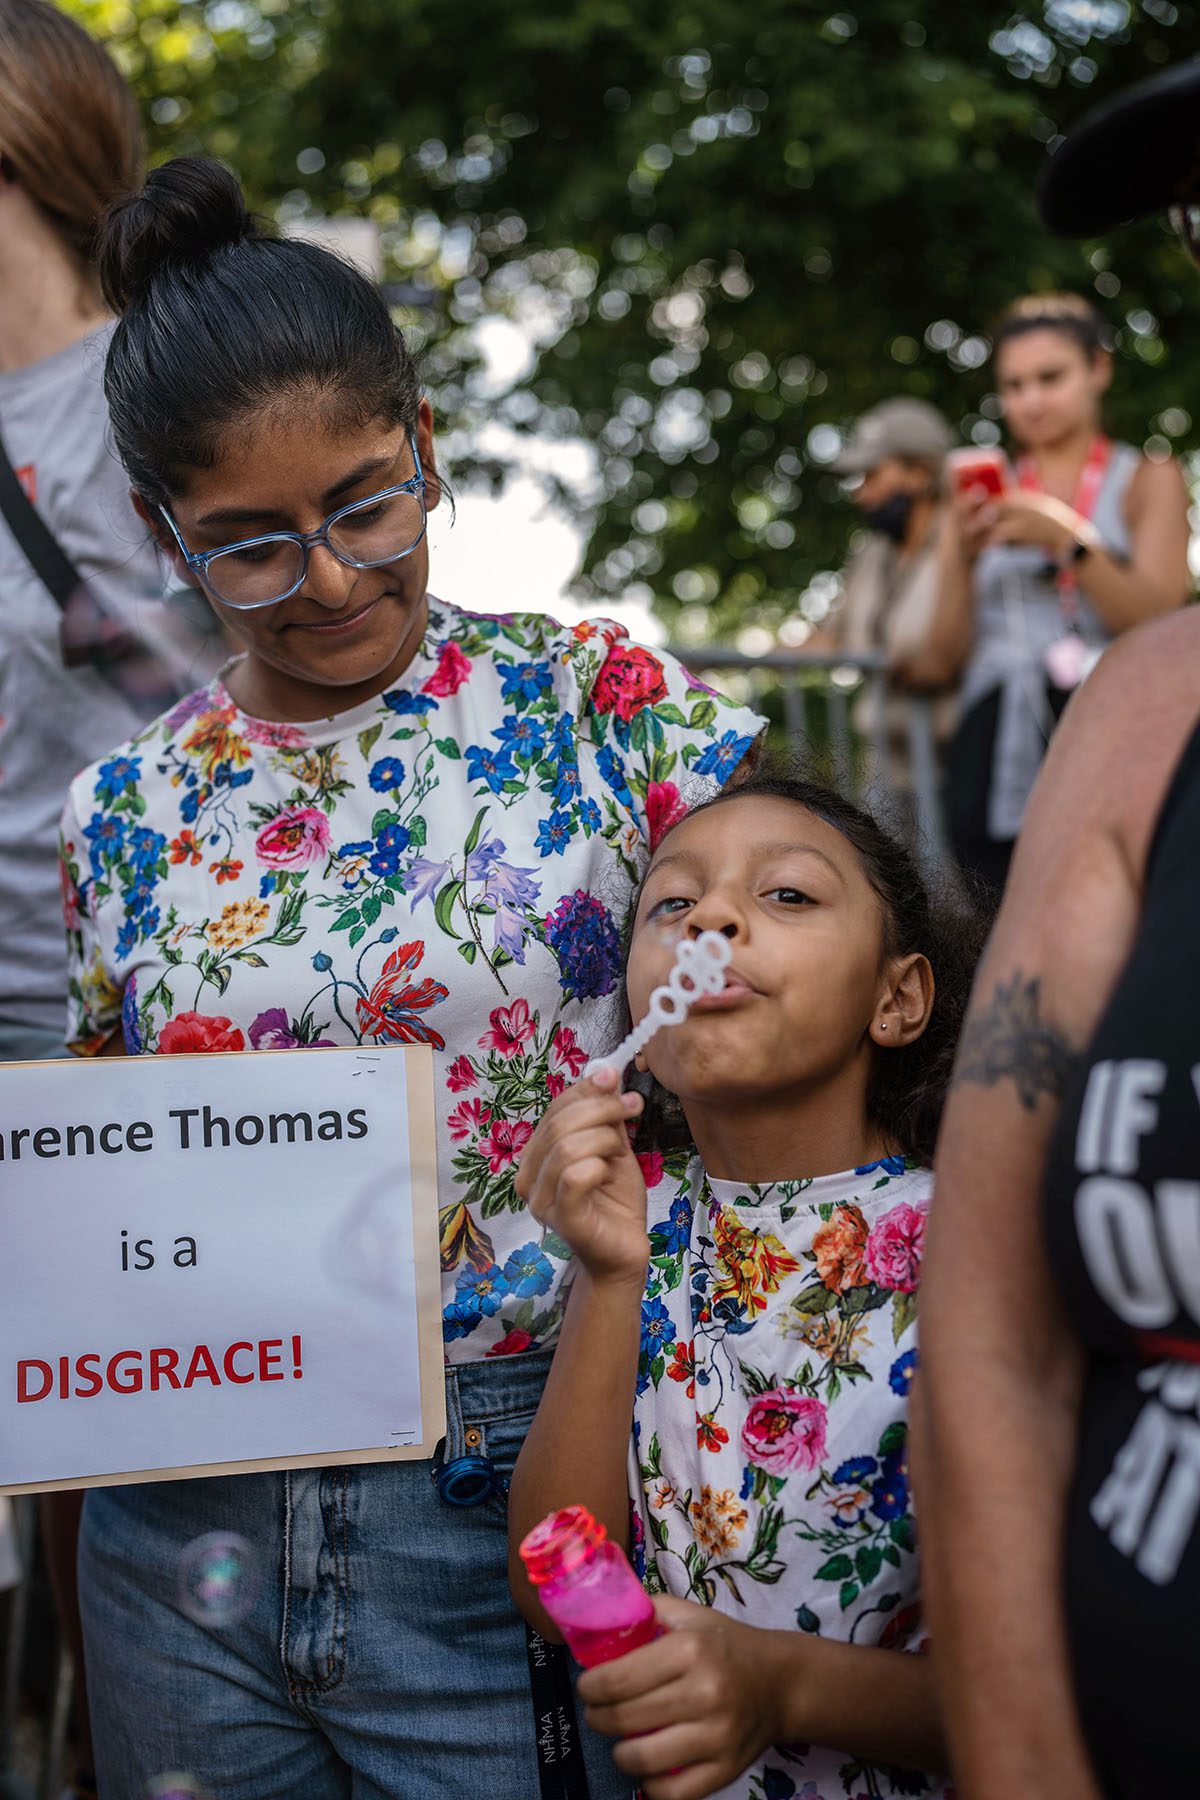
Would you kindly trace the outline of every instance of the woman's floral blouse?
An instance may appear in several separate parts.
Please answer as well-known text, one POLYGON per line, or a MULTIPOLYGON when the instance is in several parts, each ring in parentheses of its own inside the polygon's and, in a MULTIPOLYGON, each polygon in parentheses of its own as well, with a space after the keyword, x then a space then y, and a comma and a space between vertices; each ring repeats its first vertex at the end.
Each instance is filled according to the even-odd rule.
POLYGON ((399 685, 350 712, 305 727, 261 721, 241 713, 218 678, 73 782, 63 821, 64 890, 71 961, 69 1041, 78 1053, 94 1052, 119 1024, 131 1053, 424 1043, 435 1049, 445 1336, 452 1361, 531 1350, 554 1339, 561 1314, 567 1247, 552 1235, 540 1242, 513 1190, 514 1165, 548 1099, 580 1072, 599 1029, 619 1036, 619 1020, 595 1005, 619 985, 622 924, 650 845, 690 800, 719 788, 741 760, 763 722, 696 683, 676 661, 627 644, 622 628, 602 622, 565 630, 543 616, 481 617, 433 601, 423 646, 399 685))
MULTIPOLYGON (((707 1178, 698 1161, 641 1157, 648 1184, 652 1264, 643 1308, 631 1472, 635 1550, 649 1588, 714 1606, 759 1628, 798 1630, 863 1645, 916 1649, 922 1634, 907 1457, 906 1401, 916 1368, 916 1301, 931 1176, 895 1159, 843 1174, 760 1187, 707 1178)), ((836 1800, 946 1792, 934 1777, 864 1765, 845 1753, 816 1746, 775 1746, 722 1794, 728 1800, 836 1800)))

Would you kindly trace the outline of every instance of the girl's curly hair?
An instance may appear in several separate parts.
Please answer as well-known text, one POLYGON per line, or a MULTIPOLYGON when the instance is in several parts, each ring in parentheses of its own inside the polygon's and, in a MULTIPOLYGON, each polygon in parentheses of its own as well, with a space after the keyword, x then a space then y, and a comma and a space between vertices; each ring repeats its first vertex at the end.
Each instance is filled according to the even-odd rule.
MULTIPOLYGON (((975 971, 991 921, 987 906, 952 877, 923 869, 916 855, 900 837, 885 829, 871 814, 822 784, 768 768, 693 808, 686 817, 752 798, 782 799, 802 808, 838 831, 855 850, 864 873, 882 906, 884 956, 923 953, 929 960, 935 979, 935 1000, 925 1032, 908 1046, 876 1052, 867 1094, 868 1118, 902 1153, 924 1166, 930 1165, 961 1026, 975 971)), ((638 1150, 690 1148, 690 1135, 679 1103, 651 1077, 638 1077, 635 1084, 647 1100, 634 1145, 638 1150)), ((630 912, 630 938, 637 908, 630 912)))

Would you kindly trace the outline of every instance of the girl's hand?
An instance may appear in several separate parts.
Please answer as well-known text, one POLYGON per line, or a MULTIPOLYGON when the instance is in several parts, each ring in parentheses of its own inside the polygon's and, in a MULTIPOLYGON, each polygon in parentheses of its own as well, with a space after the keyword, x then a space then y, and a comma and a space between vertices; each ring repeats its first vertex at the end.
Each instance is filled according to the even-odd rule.
POLYGON ((994 502, 988 541, 993 544, 1010 543, 1040 546, 1056 559, 1062 559, 1077 540, 1078 533, 1087 529, 1085 521, 1066 503, 1050 495, 1034 491, 1015 489, 994 502))
POLYGON ((641 1095, 620 1093, 618 1075, 608 1068, 562 1093, 549 1107, 526 1148, 516 1176, 516 1190, 538 1221, 563 1237, 590 1275, 597 1279, 628 1279, 643 1284, 650 1252, 646 1226, 646 1190, 641 1170, 630 1145, 626 1124, 642 1111, 641 1095))
POLYGON ((623 1740, 613 1752, 618 1767, 637 1781, 646 1800, 699 1800, 734 1781, 768 1746, 789 1735, 780 1704, 796 1673, 781 1666, 780 1644, 785 1635, 748 1626, 694 1603, 662 1597, 653 1604, 665 1634, 652 1643, 581 1675, 578 1689, 590 1727, 623 1740))

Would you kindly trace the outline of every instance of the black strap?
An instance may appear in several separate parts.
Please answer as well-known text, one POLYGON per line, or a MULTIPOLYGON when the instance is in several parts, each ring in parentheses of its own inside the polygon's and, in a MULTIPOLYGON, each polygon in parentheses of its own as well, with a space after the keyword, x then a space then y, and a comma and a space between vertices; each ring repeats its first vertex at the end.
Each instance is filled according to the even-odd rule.
MULTIPOLYGON (((591 1800, 567 1654, 563 1646, 550 1643, 526 1623, 525 1630, 539 1780, 540 1800, 591 1800)), ((437 1445, 429 1472, 442 1503, 455 1508, 470 1508, 493 1500, 499 1491, 502 1506, 510 1485, 488 1457, 473 1454, 445 1461, 446 1439, 437 1445)))
POLYGON ((561 1646, 549 1643, 527 1625, 526 1632, 541 1800, 589 1800, 589 1790, 566 1650, 561 1646))
POLYGON ((0 513, 31 568, 57 606, 61 615, 59 637, 63 663, 66 668, 92 667, 129 698, 155 709, 177 697, 180 688, 149 646, 106 610, 27 494, 0 439, 0 513))
POLYGON ((50 529, 27 494, 0 439, 0 512, 31 567, 64 614, 72 596, 85 585, 82 575, 50 529))

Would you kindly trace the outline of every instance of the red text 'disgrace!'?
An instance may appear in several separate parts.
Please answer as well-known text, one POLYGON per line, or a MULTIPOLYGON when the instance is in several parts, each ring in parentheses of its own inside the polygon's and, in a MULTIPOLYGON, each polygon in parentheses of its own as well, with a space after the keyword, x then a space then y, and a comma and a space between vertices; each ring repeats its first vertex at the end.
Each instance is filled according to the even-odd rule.
POLYGON ((239 1386, 303 1378, 301 1334, 286 1338, 239 1340, 224 1345, 158 1346, 141 1349, 122 1349, 108 1354, 93 1352, 47 1359, 29 1356, 16 1362, 16 1399, 20 1405, 51 1399, 90 1398, 108 1392, 125 1396, 163 1390, 186 1391, 198 1386, 239 1386))

